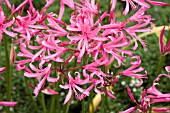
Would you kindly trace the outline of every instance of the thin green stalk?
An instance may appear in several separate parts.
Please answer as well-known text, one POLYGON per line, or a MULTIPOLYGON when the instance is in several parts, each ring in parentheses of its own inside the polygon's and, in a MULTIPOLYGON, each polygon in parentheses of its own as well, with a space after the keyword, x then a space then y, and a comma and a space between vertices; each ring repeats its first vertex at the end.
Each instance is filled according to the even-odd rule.
MULTIPOLYGON (((91 106, 90 102, 91 104, 90 97, 89 95, 88 97, 88 105, 89 109, 88 107, 89 113, 90 113, 90 104, 91 106)), ((91 94, 90 93, 90 95, 91 95, 91 94)))
MULTIPOLYGON (((108 13, 110 13, 111 4, 111 0, 108 0, 108 13)), ((111 18, 107 17, 107 23, 109 23, 110 19, 111 18)))
MULTIPOLYGON (((7 44, 8 40, 7 42, 7 37, 5 34, 4 39, 5 50, 5 54, 6 62, 5 60, 6 66, 5 64, 6 68, 6 77, 5 75, 7 82, 7 95, 9 95, 8 93, 9 89, 8 90, 9 84, 9 78, 10 64, 9 58, 8 47, 8 42, 7 44)), ((9 96, 7 96, 7 100, 10 101, 10 100, 9 96)))
POLYGON ((9 74, 8 80, 9 78, 8 83, 8 92, 7 97, 9 101, 11 100, 11 96, 12 86, 12 65, 10 65, 9 74))
POLYGON ((51 98, 51 102, 50 113, 55 113, 54 109, 55 101, 55 96, 57 95, 52 95, 51 98))
POLYGON ((90 95, 88 99, 89 106, 89 108, 91 104, 92 107, 92 112, 90 113, 94 113, 94 109, 93 98, 93 90, 92 92, 91 90, 90 95))
MULTIPOLYGON (((88 56, 85 54, 83 57, 83 65, 86 65, 88 62, 88 56)), ((83 113, 87 112, 85 110, 85 102, 84 98, 81 102, 82 106, 82 113, 83 113)), ((84 85, 83 88, 84 89, 85 89, 84 85)))
POLYGON ((106 104, 105 106, 106 102, 105 103, 106 100, 104 95, 102 95, 102 99, 101 108, 101 113, 105 113, 106 111, 104 110, 106 110, 105 108, 106 104))
POLYGON ((41 102, 43 110, 43 113, 47 113, 47 109, 46 108, 44 95, 45 94, 41 93, 41 102))
MULTIPOLYGON (((52 95, 51 98, 51 102, 50 113, 55 113, 55 109, 54 111, 55 105, 55 100, 57 99, 58 102, 58 99, 54 97, 58 95, 52 95)), ((59 80, 55 85, 54 91, 55 90, 56 90, 59 84, 59 80)), ((55 74, 57 74, 56 72, 55 74)), ((58 74, 58 76, 59 76, 59 75, 58 74)))
MULTIPOLYGON (((38 107, 36 106, 38 106, 34 99, 33 100, 32 94, 29 88, 26 86, 26 90, 29 94, 31 100, 35 109, 36 113, 39 113, 38 107)), ((24 82, 24 84, 25 82, 27 86, 27 82, 28 83, 26 78, 23 76, 24 82)))
POLYGON ((108 0, 108 11, 110 14, 111 4, 111 0, 108 0))
POLYGON ((160 59, 158 65, 156 73, 155 71, 155 75, 156 75, 160 74, 163 68, 163 65, 166 59, 166 56, 160 56, 160 59))
MULTIPOLYGON (((6 74, 5 78, 7 82, 7 101, 11 101, 11 91, 12 87, 11 89, 12 85, 12 67, 10 66, 10 62, 8 50, 8 44, 7 37, 8 36, 4 35, 4 40, 5 50, 5 54, 6 62, 5 60, 6 65, 5 63, 6 69, 6 74)), ((6 112, 9 113, 10 113, 9 108, 8 106, 6 109, 6 112)))
POLYGON ((92 113, 94 113, 94 109, 93 96, 93 90, 90 98, 91 98, 90 101, 91 99, 92 109, 92 113))
POLYGON ((85 100, 83 98, 82 103, 82 113, 85 113, 85 100))
POLYGON ((109 103, 110 105, 109 100, 110 97, 106 96, 105 95, 106 105, 107 105, 106 108, 110 113, 110 108, 109 103))
POLYGON ((168 41, 166 42, 170 41, 170 26, 168 26, 168 41))
POLYGON ((68 113, 70 105, 69 101, 66 106, 66 108, 65 113, 68 113))
MULTIPOLYGON (((54 113, 54 109, 55 101, 55 95, 53 95, 52 94, 51 99, 50 112, 50 113, 54 113)), ((54 90, 56 90, 57 85, 55 83, 55 87, 54 90)), ((56 67, 56 62, 54 64, 56 67)), ((56 75, 56 72, 55 73, 56 75)))
POLYGON ((61 95, 56 95, 57 107, 58 112, 56 113, 60 113, 61 111, 60 101, 60 97, 59 96, 61 95))
POLYGON ((152 105, 149 110, 149 113, 152 113, 152 105))

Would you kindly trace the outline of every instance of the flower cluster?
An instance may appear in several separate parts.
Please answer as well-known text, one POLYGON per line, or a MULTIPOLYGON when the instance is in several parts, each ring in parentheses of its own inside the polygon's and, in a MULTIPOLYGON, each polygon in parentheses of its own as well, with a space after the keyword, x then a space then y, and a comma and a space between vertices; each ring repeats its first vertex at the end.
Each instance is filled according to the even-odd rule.
MULTIPOLYGON (((170 75, 168 74, 159 74, 157 78, 153 81, 153 85, 149 88, 148 89, 144 89, 141 97, 141 101, 140 104, 136 101, 132 94, 130 89, 128 85, 127 87, 127 91, 132 101, 136 103, 136 106, 134 106, 124 111, 118 113, 131 113, 131 112, 136 110, 143 113, 146 113, 147 110, 150 109, 150 111, 159 112, 165 112, 170 110, 170 108, 168 107, 155 107, 151 108, 150 105, 157 103, 159 103, 170 102, 170 93, 164 94, 157 89, 156 86, 157 85, 159 85, 159 83, 156 83, 159 81, 160 77, 164 76, 169 78, 170 80, 170 75)), ((165 71, 170 72, 170 67, 168 66, 164 68, 167 70, 165 71)))
MULTIPOLYGON (((133 50, 136 50, 138 46, 138 40, 143 46, 144 50, 146 50, 146 42, 137 36, 137 33, 145 32, 149 32, 152 19, 152 16, 144 13, 150 8, 150 5, 165 6, 169 4, 150 0, 125 0, 126 4, 125 10, 121 14, 126 15, 130 12, 130 7, 134 10, 134 14, 122 22, 116 20, 116 12, 115 12, 117 0, 111 0, 109 11, 101 12, 98 3, 94 0, 80 0, 76 2, 72 0, 60 0, 60 9, 59 14, 51 13, 46 12, 47 8, 54 3, 54 0, 46 0, 46 4, 41 11, 36 10, 31 0, 26 0, 17 7, 11 5, 9 1, 5 0, 5 2, 11 11, 11 15, 7 18, 0 6, 0 14, 1 18, 0 25, 0 40, 2 40, 2 35, 5 34, 14 37, 13 42, 19 47, 20 51, 17 55, 17 60, 14 62, 18 71, 24 70, 24 76, 31 78, 35 78, 38 83, 30 86, 34 88, 34 93, 36 97, 40 91, 53 95, 60 93, 53 90, 51 86, 58 82, 61 89, 68 89, 68 93, 66 96, 64 103, 66 103, 70 100, 74 93, 75 96, 79 101, 85 97, 90 95, 90 91, 93 90, 97 93, 104 94, 106 90, 106 94, 112 98, 116 98, 112 94, 110 90, 105 88, 110 85, 114 85, 117 80, 117 75, 129 76, 140 80, 140 84, 136 84, 139 86, 142 84, 143 80, 147 78, 147 73, 143 74, 139 73, 144 70, 140 65, 141 61, 139 56, 133 56, 133 50), (125 70, 116 74, 107 73, 109 67, 115 61, 115 68, 119 68, 123 65, 126 58, 125 55, 137 60, 131 62, 132 66, 125 70), (72 12, 68 23, 62 21, 66 7, 73 11, 72 12), (122 48, 129 47, 134 40, 135 44, 132 49, 126 50, 122 48), (25 6, 30 6, 26 14, 21 13, 25 6), (6 30, 8 26, 11 27, 11 31, 6 30), (87 87, 83 87, 85 84, 87 87)), ((146 105, 142 102, 142 106, 146 105)), ((145 90, 143 96, 146 92, 145 90)))

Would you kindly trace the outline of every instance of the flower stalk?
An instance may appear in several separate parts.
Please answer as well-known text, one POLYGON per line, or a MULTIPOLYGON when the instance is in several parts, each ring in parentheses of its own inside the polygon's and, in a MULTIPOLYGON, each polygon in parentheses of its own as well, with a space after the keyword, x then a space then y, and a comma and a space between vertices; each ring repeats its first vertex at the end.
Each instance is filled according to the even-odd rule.
MULTIPOLYGON (((30 87, 26 87, 26 90, 29 94, 30 98, 33 103, 33 105, 35 109, 36 112, 39 113, 38 106, 36 102, 33 98, 33 96, 29 88, 30 87)), ((28 78, 23 77, 25 85, 26 84, 27 85, 28 84, 27 79, 28 78)))
POLYGON ((69 104, 69 101, 66 105, 65 113, 69 113, 70 102, 69 104))
POLYGON ((45 102, 45 98, 43 93, 41 93, 41 102, 43 110, 43 113, 47 113, 46 105, 45 102))
MULTIPOLYGON (((7 101, 11 101, 11 97, 12 83, 12 63, 11 65, 9 56, 8 45, 8 36, 6 35, 4 35, 4 39, 5 51, 6 59, 5 63, 6 61, 5 67, 6 65, 6 73, 5 78, 7 82, 7 101)), ((9 113, 10 113, 9 108, 8 106, 6 109, 6 112, 9 113)))

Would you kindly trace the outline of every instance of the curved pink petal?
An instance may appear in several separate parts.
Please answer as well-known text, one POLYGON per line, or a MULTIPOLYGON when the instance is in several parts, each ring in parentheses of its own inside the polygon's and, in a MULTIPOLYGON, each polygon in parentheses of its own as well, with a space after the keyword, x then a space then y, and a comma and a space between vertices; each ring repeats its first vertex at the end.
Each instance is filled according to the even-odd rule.
POLYGON ((121 113, 130 113, 136 109, 136 105, 135 107, 132 107, 124 111, 118 112, 121 113))
POLYGON ((168 6, 170 5, 163 2, 156 1, 150 0, 148 0, 146 1, 153 5, 160 6, 168 6))
POLYGON ((12 102, 0 101, 0 106, 14 106, 18 103, 16 102, 12 102))
POLYGON ((5 29, 2 30, 8 35, 12 37, 16 37, 17 35, 17 34, 10 31, 8 31, 5 29))
POLYGON ((167 72, 170 72, 170 66, 166 66, 165 69, 167 72))
POLYGON ((164 107, 160 108, 153 108, 153 111, 156 112, 165 112, 169 110, 170 110, 170 108, 164 107))
POLYGON ((132 101, 136 101, 135 100, 133 96, 129 87, 130 86, 125 87, 127 88, 128 95, 129 95, 132 101))
POLYGON ((165 30, 165 26, 161 31, 160 38, 159 39, 159 43, 160 53, 165 53, 166 50, 165 45, 163 41, 163 37, 165 30))
POLYGON ((66 104, 70 99, 72 95, 72 88, 70 87, 68 92, 64 101, 64 104, 66 104))
POLYGON ((0 70, 0 72, 3 72, 6 68, 5 67, 1 67, 0 70))
POLYGON ((41 92, 48 95, 55 95, 59 94, 59 93, 55 91, 50 88, 45 88, 47 89, 43 89, 41 92))
POLYGON ((116 97, 108 90, 106 90, 106 93, 110 98, 115 99, 116 97))

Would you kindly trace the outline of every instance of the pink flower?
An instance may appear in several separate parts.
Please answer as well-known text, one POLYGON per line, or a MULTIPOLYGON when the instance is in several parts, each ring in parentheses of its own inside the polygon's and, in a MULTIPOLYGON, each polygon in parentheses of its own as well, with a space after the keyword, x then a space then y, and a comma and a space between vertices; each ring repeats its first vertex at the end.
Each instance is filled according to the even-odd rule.
POLYGON ((39 82, 37 86, 35 87, 34 92, 35 96, 37 96, 40 90, 43 89, 44 84, 47 79, 48 82, 55 83, 57 82, 59 78, 54 78, 50 77, 50 74, 52 70, 49 68, 51 68, 51 64, 47 64, 49 65, 47 67, 43 69, 39 69, 37 68, 32 64, 30 64, 30 68, 34 71, 36 72, 34 73, 26 72, 25 71, 24 76, 32 78, 37 78, 37 79, 39 82))
POLYGON ((71 40, 71 42, 74 46, 75 44, 79 45, 77 47, 78 52, 79 50, 77 62, 79 62, 80 63, 83 56, 87 51, 88 53, 88 51, 93 42, 99 42, 98 47, 99 47, 101 42, 108 40, 108 39, 102 36, 98 36, 98 34, 100 30, 100 28, 92 28, 96 26, 92 26, 94 25, 92 12, 86 10, 82 8, 82 9, 77 10, 78 14, 73 13, 70 20, 71 24, 72 25, 67 25, 67 30, 74 32, 72 33, 81 32, 77 35, 72 36, 68 35, 67 37, 71 40), (89 45, 90 40, 92 43, 90 44, 89 45))
POLYGON ((151 102, 150 103, 152 104, 160 102, 170 102, 170 93, 164 94, 159 91, 155 86, 160 84, 156 83, 156 82, 160 80, 160 77, 164 76, 169 78, 170 80, 170 75, 165 74, 162 74, 158 75, 158 77, 154 80, 153 84, 147 91, 149 95, 146 97, 151 99, 151 102))
POLYGON ((129 42, 124 38, 126 38, 124 34, 125 33, 121 33, 119 38, 118 36, 114 37, 110 36, 109 39, 110 37, 110 42, 106 43, 102 45, 104 52, 106 52, 107 55, 105 55, 106 57, 109 61, 105 64, 107 66, 113 62, 115 58, 116 59, 118 63, 117 67, 115 64, 115 68, 116 66, 117 68, 121 66, 123 64, 124 60, 124 55, 126 54, 130 56, 132 56, 132 52, 128 50, 123 50, 120 48, 124 47, 129 46, 130 42, 129 42), (109 55, 109 54, 111 55, 110 59, 108 58, 107 58, 109 55), (123 54, 121 56, 119 53, 119 52, 123 54))
POLYGON ((135 85, 139 86, 142 85, 143 81, 142 79, 145 78, 147 78, 147 73, 143 74, 137 74, 137 73, 142 71, 145 70, 141 67, 139 67, 141 63, 140 57, 138 56, 137 56, 130 57, 133 59, 134 58, 138 61, 131 62, 132 66, 125 70, 119 73, 122 75, 129 76, 136 78, 140 80, 140 83, 135 85))
POLYGON ((104 94, 104 91, 101 89, 105 87, 104 85, 105 85, 104 77, 105 79, 107 75, 105 74, 101 71, 94 71, 90 74, 89 83, 91 83, 91 87, 92 85, 94 87, 94 91, 99 94, 104 94))
POLYGON ((129 87, 127 85, 127 90, 130 97, 132 101, 133 101, 138 104, 137 105, 137 106, 132 107, 124 111, 118 112, 121 113, 130 113, 135 110, 138 110, 142 112, 142 113, 146 113, 147 107, 149 105, 149 101, 146 97, 147 91, 146 89, 143 90, 141 99, 141 103, 140 104, 136 102, 136 101, 133 96, 129 87))
POLYGON ((0 8, 0 42, 2 39, 2 34, 4 33, 12 37, 16 37, 17 34, 10 31, 7 31, 6 29, 7 27, 11 27, 14 22, 14 20, 12 20, 8 22, 6 22, 5 18, 6 20, 6 18, 4 13, 1 7, 0 8))
POLYGON ((137 7, 133 2, 132 0, 125 0, 126 2, 126 7, 123 13, 125 15, 127 15, 129 11, 129 3, 134 11, 135 9, 136 11, 137 7))
POLYGON ((25 38, 28 42, 32 37, 33 35, 34 37, 35 33, 40 32, 38 31, 46 28, 44 26, 40 24, 35 24, 38 23, 41 18, 39 13, 37 12, 39 11, 34 11, 33 13, 29 11, 27 11, 27 15, 23 17, 19 15, 19 16, 16 17, 16 20, 15 25, 12 29, 17 32, 21 34, 20 35, 21 37, 25 37, 25 38))
POLYGON ((76 75, 75 80, 71 75, 69 71, 68 76, 69 83, 64 85, 60 85, 61 88, 65 89, 69 89, 69 90, 64 101, 64 104, 66 104, 70 99, 72 95, 72 91, 74 91, 76 98, 80 100, 82 99, 80 95, 79 95, 77 91, 78 91, 83 94, 87 96, 89 96, 89 92, 86 90, 85 90, 79 86, 77 85, 83 85, 88 83, 89 82, 89 78, 88 75, 84 77, 86 78, 83 80, 80 78, 80 73, 76 72, 77 76, 76 75))
POLYGON ((136 49, 138 46, 136 39, 139 40, 142 45, 143 45, 145 51, 146 49, 147 51, 146 46, 145 40, 144 42, 141 38, 138 37, 136 33, 141 32, 150 32, 150 28, 144 28, 148 25, 152 23, 151 22, 152 19, 150 15, 144 15, 144 14, 147 9, 148 8, 142 7, 135 13, 135 14, 128 19, 127 20, 125 23, 127 24, 132 22, 136 22, 138 23, 133 26, 131 26, 123 29, 132 37, 132 38, 135 42, 135 46, 131 49, 135 50, 136 50, 136 49))
POLYGON ((65 25, 65 23, 58 19, 54 18, 54 16, 57 16, 55 14, 51 13, 47 15, 49 16, 47 18, 48 22, 48 26, 52 28, 46 31, 53 33, 54 33, 55 36, 67 36, 67 34, 68 34, 66 30, 62 28, 59 24, 65 25))
POLYGON ((170 42, 170 41, 168 42, 167 43, 167 44, 164 43, 163 38, 165 30, 165 26, 161 31, 160 38, 159 39, 159 43, 160 53, 163 55, 165 55, 169 53, 170 51, 170 46, 169 48, 170 42))

